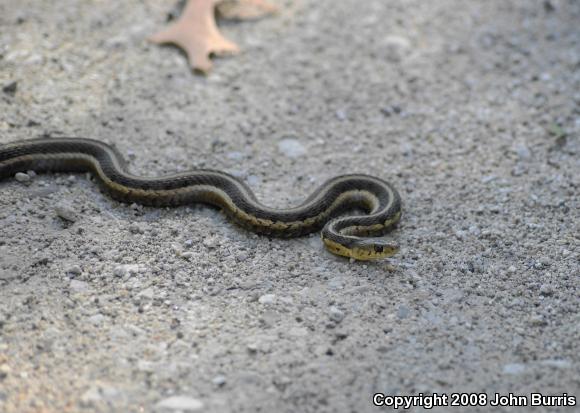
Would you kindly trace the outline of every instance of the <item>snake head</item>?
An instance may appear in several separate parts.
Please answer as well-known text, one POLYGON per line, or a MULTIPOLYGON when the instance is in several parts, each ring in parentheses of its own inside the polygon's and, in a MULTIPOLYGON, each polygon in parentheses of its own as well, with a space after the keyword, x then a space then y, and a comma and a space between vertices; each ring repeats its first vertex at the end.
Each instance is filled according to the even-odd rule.
POLYGON ((397 244, 390 243, 379 238, 371 238, 369 239, 362 239, 353 243, 350 248, 352 258, 359 260, 371 260, 390 257, 396 254, 400 248, 397 244))

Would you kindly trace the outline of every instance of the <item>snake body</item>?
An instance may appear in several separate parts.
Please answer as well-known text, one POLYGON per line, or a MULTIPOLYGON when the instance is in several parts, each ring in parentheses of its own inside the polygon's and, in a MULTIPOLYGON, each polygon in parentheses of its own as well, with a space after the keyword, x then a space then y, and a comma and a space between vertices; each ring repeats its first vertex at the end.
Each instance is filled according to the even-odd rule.
POLYGON ((395 188, 387 182, 375 177, 361 174, 345 175, 332 178, 322 185, 299 206, 286 209, 273 209, 261 204, 247 185, 229 174, 216 170, 202 169, 160 177, 139 177, 128 172, 126 162, 115 148, 103 142, 82 138, 40 138, 0 145, 0 179, 6 179, 17 173, 32 170, 38 173, 49 172, 92 172, 103 190, 116 200, 148 206, 176 206, 197 203, 213 205, 223 210, 228 217, 243 227, 255 233, 284 238, 296 237, 321 230, 322 240, 329 251, 335 254, 361 260, 367 260, 391 256, 399 250, 397 246, 377 237, 386 233, 399 221, 401 214, 401 199, 395 188), (361 209, 366 213, 350 216, 338 216, 349 210, 361 209))

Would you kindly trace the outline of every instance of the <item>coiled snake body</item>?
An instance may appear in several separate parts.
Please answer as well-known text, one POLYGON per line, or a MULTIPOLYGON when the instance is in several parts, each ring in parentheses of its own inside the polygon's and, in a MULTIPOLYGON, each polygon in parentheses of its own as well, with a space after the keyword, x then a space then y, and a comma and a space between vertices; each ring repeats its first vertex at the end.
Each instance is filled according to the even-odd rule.
POLYGON ((102 189, 119 201, 150 206, 176 206, 195 203, 206 203, 220 208, 234 221, 252 232, 278 237, 297 237, 320 230, 323 241, 328 250, 335 254, 362 260, 393 256, 399 247, 375 236, 383 235, 399 221, 401 214, 401 201, 398 192, 387 182, 369 175, 345 175, 332 178, 321 186, 299 206, 286 209, 275 209, 262 205, 248 186, 233 176, 220 171, 204 169, 160 177, 139 177, 127 172, 126 161, 113 147, 99 141, 81 138, 40 138, 0 145, 0 179, 11 177, 16 173, 31 170, 38 172, 91 172, 99 182, 102 189), (339 217, 344 211, 362 208, 367 214, 339 217))

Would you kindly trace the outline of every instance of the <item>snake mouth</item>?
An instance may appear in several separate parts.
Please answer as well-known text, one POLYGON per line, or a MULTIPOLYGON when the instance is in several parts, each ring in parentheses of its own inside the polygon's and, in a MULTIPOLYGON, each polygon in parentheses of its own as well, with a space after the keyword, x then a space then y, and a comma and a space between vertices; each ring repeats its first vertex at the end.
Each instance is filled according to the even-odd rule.
POLYGON ((375 239, 363 240, 353 243, 350 248, 351 252, 351 257, 360 260, 372 260, 391 257, 397 253, 400 249, 399 245, 375 238, 375 239))

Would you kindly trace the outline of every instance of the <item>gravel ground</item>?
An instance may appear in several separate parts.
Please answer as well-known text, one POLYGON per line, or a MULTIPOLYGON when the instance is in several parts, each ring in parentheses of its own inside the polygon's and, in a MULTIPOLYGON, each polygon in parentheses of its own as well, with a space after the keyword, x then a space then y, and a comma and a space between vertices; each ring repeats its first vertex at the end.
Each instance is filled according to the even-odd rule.
MULTIPOLYGON (((165 210, 124 205, 103 196, 87 175, 21 175, 0 185, 0 411, 5 412, 366 412, 382 410, 371 405, 373 392, 410 396, 425 393, 475 392, 580 396, 580 301, 579 262, 580 2, 572 0, 523 1, 315 0, 288 1, 279 16, 254 22, 222 23, 222 31, 245 50, 238 57, 217 59, 213 73, 206 78, 191 74, 183 55, 174 48, 150 45, 143 39, 163 26, 175 3, 171 0, 90 1, 2 0, 0 12, 0 143, 47 135, 89 136, 116 145, 129 160, 134 174, 157 175, 199 167, 221 168, 246 180, 265 203, 276 206, 294 205, 328 177, 351 172, 371 173, 392 181, 404 197, 404 218, 391 237, 402 245, 402 252, 389 261, 358 263, 332 256, 324 250, 318 235, 288 241, 252 235, 231 225, 219 211, 197 206, 165 210)), ((579 405, 546 411, 580 411, 579 405)))

